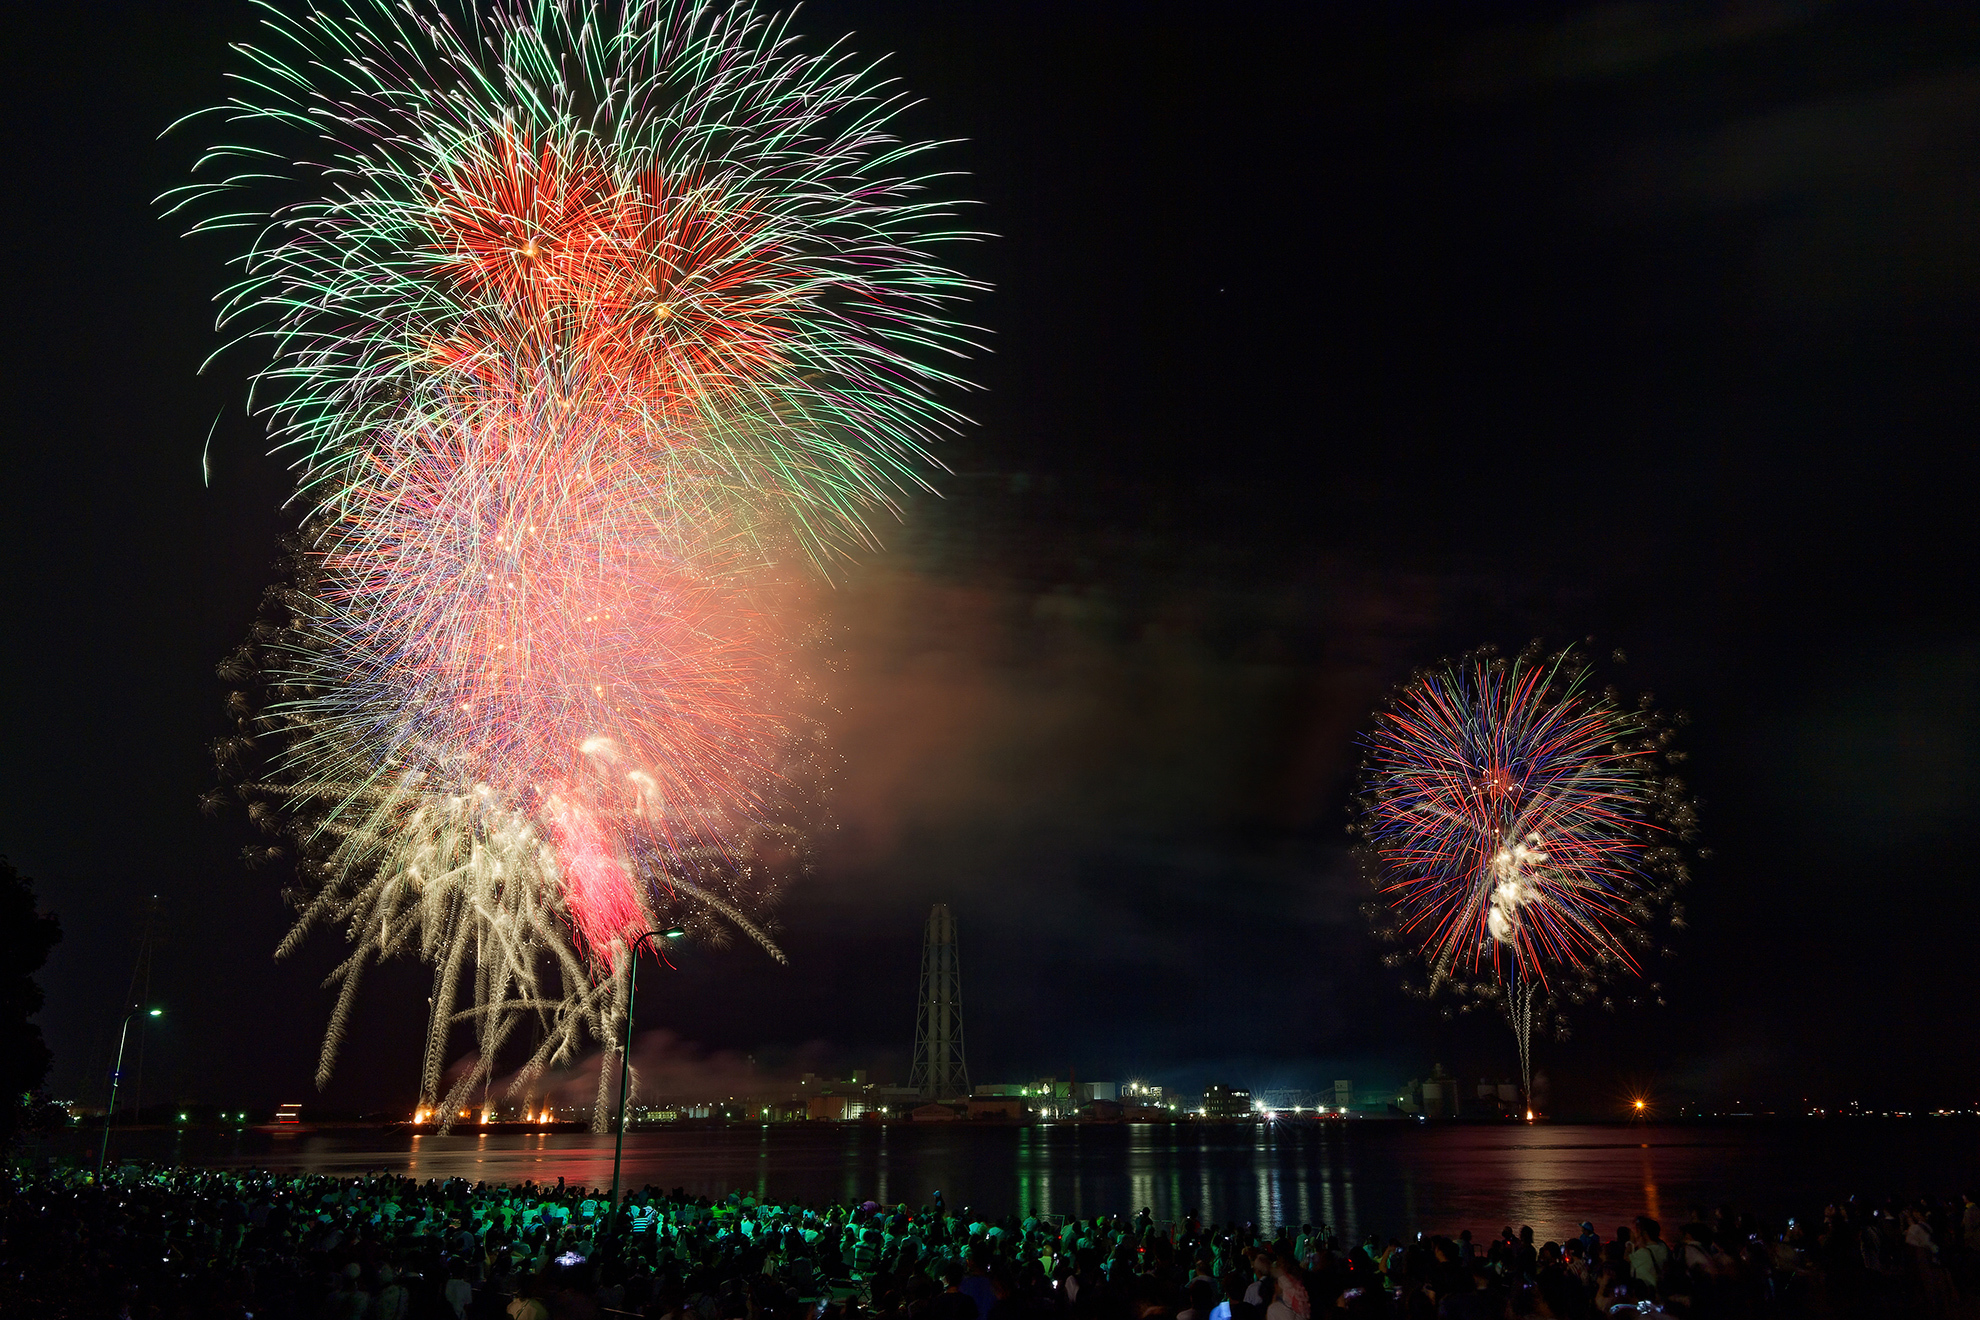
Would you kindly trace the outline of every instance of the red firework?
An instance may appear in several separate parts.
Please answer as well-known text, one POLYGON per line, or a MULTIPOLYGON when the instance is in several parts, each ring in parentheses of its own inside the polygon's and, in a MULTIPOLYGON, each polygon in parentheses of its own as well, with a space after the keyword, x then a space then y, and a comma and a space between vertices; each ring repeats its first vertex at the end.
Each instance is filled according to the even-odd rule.
POLYGON ((547 429, 542 419, 491 412, 484 402, 467 420, 408 434, 377 456, 378 478, 351 491, 346 514, 319 556, 318 592, 337 612, 333 627, 352 713, 432 765, 435 777, 458 793, 478 793, 540 819, 558 854, 567 904, 588 946, 601 951, 640 920, 635 887, 723 853, 741 830, 776 813, 789 700, 779 641, 758 600, 763 585, 721 570, 719 510, 697 508, 691 528, 677 526, 649 465, 624 456, 613 435, 580 415, 547 429))
POLYGON ((1421 954, 1436 984, 1582 986, 1611 972, 1633 977, 1684 872, 1676 847, 1692 828, 1691 808, 1667 768, 1668 725, 1647 706, 1628 707, 1593 685, 1588 664, 1572 652, 1550 657, 1531 652, 1509 661, 1484 653, 1424 674, 1396 694, 1366 739, 1361 829, 1381 870, 1378 926, 1421 954))
POLYGON ((653 166, 620 180, 605 171, 594 148, 506 134, 450 175, 434 180, 433 240, 442 272, 480 312, 431 349, 435 364, 495 385, 507 373, 546 370, 564 379, 566 406, 627 411, 680 431, 718 415, 737 394, 786 364, 791 294, 775 281, 789 254, 751 207, 692 177, 671 178, 653 166))

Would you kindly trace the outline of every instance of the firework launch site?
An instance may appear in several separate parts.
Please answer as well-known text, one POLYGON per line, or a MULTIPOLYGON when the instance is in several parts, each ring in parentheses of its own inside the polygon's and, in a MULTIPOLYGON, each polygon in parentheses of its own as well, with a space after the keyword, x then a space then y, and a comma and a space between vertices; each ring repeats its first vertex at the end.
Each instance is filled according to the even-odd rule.
MULTIPOLYGON (((1048 1078, 1024 1084, 983 1084, 969 1097, 938 1102, 906 1086, 877 1085, 856 1079, 833 1082, 807 1075, 792 1086, 770 1085, 750 1095, 711 1097, 642 1095, 627 1109, 627 1130, 661 1126, 778 1123, 1206 1123, 1300 1122, 1424 1118, 1496 1121, 1522 1118, 1512 1082, 1479 1082, 1477 1098, 1459 1113, 1449 1113, 1440 1088, 1450 1079, 1434 1077, 1427 1083, 1430 1109, 1422 1107, 1426 1083, 1415 1083, 1406 1094, 1354 1104, 1350 1082, 1328 1092, 1252 1091, 1218 1084, 1184 1098, 1173 1089, 1142 1083, 1070 1083, 1048 1078)), ((184 1103, 120 1109, 118 1132, 205 1129, 301 1133, 333 1127, 401 1128, 437 1133, 443 1124, 429 1109, 416 1109, 409 1115, 331 1111, 299 1104, 272 1111, 235 1108, 209 1103, 184 1103)), ((525 1109, 509 1101, 455 1111, 449 1130, 511 1133, 592 1131, 594 1117, 589 1107, 542 1102, 525 1109)), ((57 1102, 77 1130, 101 1126, 105 1110, 75 1102, 57 1102)))

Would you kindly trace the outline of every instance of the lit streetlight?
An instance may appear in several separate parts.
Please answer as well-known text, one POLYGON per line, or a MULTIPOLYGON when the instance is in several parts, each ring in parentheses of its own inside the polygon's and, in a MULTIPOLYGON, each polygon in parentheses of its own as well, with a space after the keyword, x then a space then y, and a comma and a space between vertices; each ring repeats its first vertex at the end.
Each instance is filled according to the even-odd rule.
POLYGON ((615 1225, 620 1196, 622 1154, 628 1096, 629 1058, 632 1041, 639 951, 642 946, 656 940, 669 940, 681 938, 686 932, 678 927, 662 931, 649 931, 636 938, 629 947, 629 976, 624 1046, 622 1052, 611 1198, 609 1202, 611 1221, 615 1225))
POLYGON ((122 1060, 131 1020, 141 1014, 154 1019, 162 1015, 162 1008, 144 1008, 134 1005, 125 1016, 122 1023, 115 1065, 112 1071, 110 1093, 99 1156, 97 1178, 101 1183, 107 1159, 107 1150, 115 1111, 117 1092, 120 1085, 122 1060))

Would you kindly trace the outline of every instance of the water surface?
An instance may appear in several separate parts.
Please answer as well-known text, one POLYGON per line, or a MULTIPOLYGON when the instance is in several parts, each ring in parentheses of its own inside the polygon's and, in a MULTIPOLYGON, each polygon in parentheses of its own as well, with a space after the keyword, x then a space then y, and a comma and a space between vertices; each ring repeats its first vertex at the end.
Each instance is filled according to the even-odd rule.
MULTIPOLYGON (((626 1140, 625 1180, 716 1197, 735 1190, 766 1200, 924 1202, 940 1189, 951 1204, 989 1213, 1080 1215, 1148 1209, 1161 1221, 1194 1213, 1207 1220, 1280 1224, 1325 1223, 1355 1237, 1531 1224, 1543 1239, 1562 1236, 1586 1217, 1608 1233, 1640 1212, 1676 1224, 1697 1208, 1731 1203, 1780 1222, 1847 1195, 1949 1194, 1980 1186, 1980 1122, 1956 1117, 1698 1125, 1444 1125, 1377 1121, 1325 1124, 1049 1126, 791 1124, 634 1132, 626 1140)), ((583 1134, 411 1135, 393 1131, 329 1130, 299 1134, 134 1131, 117 1136, 117 1157, 344 1175, 387 1169, 414 1177, 610 1184, 612 1140, 583 1134)))

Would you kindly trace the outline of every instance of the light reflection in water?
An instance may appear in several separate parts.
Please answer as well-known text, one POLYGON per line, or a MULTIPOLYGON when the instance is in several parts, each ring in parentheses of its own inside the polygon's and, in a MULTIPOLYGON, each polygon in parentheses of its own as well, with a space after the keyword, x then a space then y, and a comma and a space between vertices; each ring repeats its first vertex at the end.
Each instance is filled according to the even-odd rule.
POLYGON ((1129 1213, 1137 1213, 1144 1207, 1152 1207, 1155 1201, 1153 1180, 1154 1160, 1151 1144, 1152 1124, 1133 1124, 1130 1129, 1131 1134, 1127 1164, 1129 1183, 1129 1205, 1123 1208, 1129 1213))
MULTIPOLYGON (((1980 1123, 1922 1121, 1725 1127, 1610 1127, 1417 1124, 1013 1127, 955 1123, 929 1127, 804 1124, 636 1131, 626 1141, 626 1177, 631 1186, 683 1187, 693 1194, 925 1203, 939 1187, 951 1206, 984 1213, 1131 1214, 1146 1205, 1157 1220, 1178 1220, 1193 1209, 1207 1222, 1328 1223, 1347 1238, 1531 1224, 1542 1239, 1561 1238, 1585 1217, 1609 1230, 1643 1212, 1665 1219, 1689 1206, 1732 1202, 1776 1220, 1859 1190, 1877 1196, 1958 1191, 1941 1185, 1950 1172, 1980 1166, 1980 1123)), ((346 1176, 389 1168, 423 1179, 454 1177, 601 1186, 610 1184, 612 1138, 562 1133, 433 1135, 361 1130, 268 1134, 193 1131, 117 1133, 114 1157, 273 1168, 346 1176)), ((95 1157, 81 1134, 49 1153, 95 1157)))
POLYGON ((1208 1214, 1214 1204, 1213 1189, 1207 1139, 1204 1133, 1199 1130, 1192 1154, 1198 1169, 1198 1183, 1196 1203, 1197 1212, 1200 1216, 1208 1214))
POLYGON ((849 1125, 845 1130, 845 1141, 841 1148, 841 1163, 844 1173, 839 1198, 844 1203, 856 1204, 863 1199, 858 1179, 858 1171, 862 1162, 859 1156, 861 1141, 864 1133, 861 1127, 849 1125))
POLYGON ((1354 1162, 1344 1161, 1341 1166, 1346 1205, 1345 1212, 1347 1232, 1358 1237, 1361 1232, 1360 1224, 1361 1218, 1356 1186, 1354 1162))
POLYGON ((880 1139, 875 1194, 873 1199, 881 1205, 892 1204, 888 1188, 889 1165, 888 1150, 889 1129, 883 1125, 880 1131, 880 1139))
POLYGON ((1037 1213, 1048 1216, 1058 1214, 1053 1202, 1052 1163, 1055 1129, 1048 1127, 1037 1129, 1039 1146, 1037 1175, 1039 1187, 1037 1213))
POLYGON ((761 1201, 767 1198, 770 1151, 769 1147, 770 1125, 766 1123, 761 1126, 761 1137, 759 1143, 757 1184, 755 1194, 756 1200, 761 1201))

